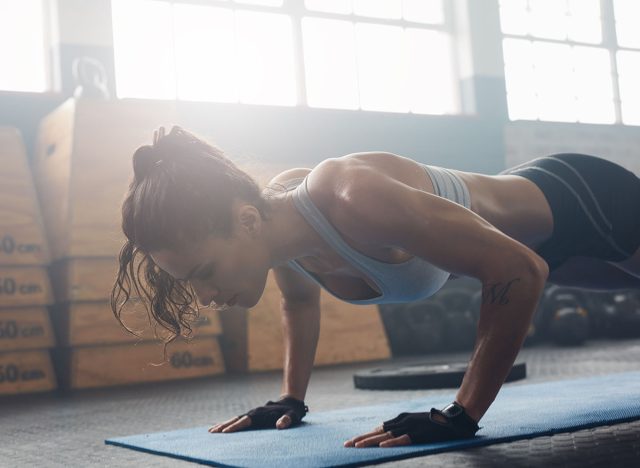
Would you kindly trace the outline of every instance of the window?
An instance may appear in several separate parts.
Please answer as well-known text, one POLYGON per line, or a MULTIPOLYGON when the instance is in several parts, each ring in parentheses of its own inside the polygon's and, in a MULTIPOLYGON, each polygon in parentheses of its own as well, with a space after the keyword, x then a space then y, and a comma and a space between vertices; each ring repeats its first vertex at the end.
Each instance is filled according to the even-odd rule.
POLYGON ((117 93, 119 97, 135 97, 245 103, 377 111, 443 114, 459 112, 458 89, 450 23, 442 0, 249 0, 194 2, 183 0, 112 0, 117 93))
POLYGON ((433 114, 448 114, 459 112, 457 80, 454 68, 451 33, 446 23, 443 1, 407 0, 346 0, 340 1, 306 0, 307 14, 302 20, 302 29, 307 101, 310 107, 324 107, 433 114), (331 17, 315 16, 316 12, 332 13, 331 17), (385 22, 369 19, 374 17, 385 22))
POLYGON ((508 107, 510 120, 523 119, 610 124, 620 122, 628 124, 639 121, 640 111, 638 93, 632 83, 637 83, 640 51, 623 50, 622 47, 640 46, 639 35, 630 24, 640 13, 636 0, 617 1, 583 0, 500 0, 500 13, 508 107), (617 31, 617 43, 608 36, 606 31, 617 31), (615 18, 626 18, 615 23, 611 16, 615 5, 615 18))
POLYGON ((48 88, 47 61, 44 29, 44 17, 42 0, 22 0, 18 2, 10 0, 0 0, 0 61, 3 65, 0 75, 0 90, 34 92, 45 92, 48 88))
POLYGON ((622 121, 627 124, 634 125, 640 125, 640 89, 638 85, 640 81, 640 31, 637 26, 637 21, 640 16, 640 4, 635 0, 614 0, 615 25, 617 42, 620 48, 616 53, 616 61, 618 74, 622 121))

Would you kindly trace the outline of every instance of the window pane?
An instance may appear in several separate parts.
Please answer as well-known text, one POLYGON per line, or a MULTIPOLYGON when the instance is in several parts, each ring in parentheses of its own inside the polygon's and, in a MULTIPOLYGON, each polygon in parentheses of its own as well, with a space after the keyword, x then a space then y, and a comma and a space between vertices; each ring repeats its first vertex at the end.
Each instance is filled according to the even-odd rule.
POLYGON ((408 51, 408 78, 407 87, 411 112, 430 114, 449 114, 458 111, 458 99, 452 61, 451 40, 448 34, 440 32, 421 29, 407 29, 405 33, 408 51))
POLYGON ((640 17, 640 3, 636 0, 614 0, 614 11, 616 22, 616 28, 618 45, 622 47, 640 48, 640 30, 638 27, 638 20, 640 17))
POLYGON ((10 0, 0 0, 0 63, 2 63, 2 70, 0 74, 0 89, 27 92, 45 92, 47 88, 44 29, 42 5, 42 0, 22 0, 18 2, 10 0))
POLYGON ((238 38, 238 51, 240 98, 241 102, 256 104, 296 105, 296 91, 293 56, 291 19, 286 15, 245 11, 236 11, 238 38))
POLYGON ((199 100, 223 102, 238 102, 235 39, 235 25, 233 11, 229 9, 215 8, 200 5, 174 4, 174 23, 176 66, 178 92, 178 98, 186 100, 199 100))
POLYGON ((594 47, 576 47, 572 47, 574 75, 572 79, 576 98, 578 117, 578 121, 588 123, 615 123, 615 113, 613 99, 613 88, 610 55, 608 50, 594 47))
POLYGON ((572 77, 571 51, 569 45, 535 41, 532 47, 534 64, 534 80, 539 102, 539 117, 544 120, 563 121, 576 121, 577 117, 576 113, 575 98, 572 91, 573 82, 572 77))
POLYGON ((367 24, 358 23, 356 27, 356 36, 361 109, 396 112, 408 112, 409 108, 406 84, 407 78, 407 62, 403 31, 400 27, 367 24))
POLYGON ((403 0, 403 18, 408 21, 435 24, 440 24, 444 23, 444 12, 442 0, 403 0))
POLYGON ((352 0, 305 0, 305 4, 306 8, 313 11, 317 11, 333 13, 346 14, 352 14, 352 0))
POLYGON ((571 40, 590 43, 600 43, 602 38, 599 0, 568 0, 568 4, 565 0, 530 0, 527 4, 527 0, 500 0, 500 15, 502 32, 506 34, 521 35, 530 34, 537 37, 563 40, 568 38, 571 40))
POLYGON ((500 19, 502 32, 505 34, 522 35, 527 35, 529 31, 530 25, 529 13, 528 13, 526 0, 501 0, 500 5, 500 19))
POLYGON ((566 39, 568 27, 568 20, 565 2, 556 0, 529 0, 530 11, 531 31, 532 35, 543 38, 556 39, 566 39))
POLYGON ((503 46, 508 105, 510 119, 519 118, 559 121, 576 121, 592 123, 615 123, 615 115, 611 66, 609 51, 602 48, 575 46, 538 41, 504 39, 503 46))
POLYGON ((258 5, 266 6, 279 7, 283 5, 283 0, 235 0, 235 2, 243 4, 247 4, 258 5))
POLYGON ((536 94, 533 92, 519 91, 515 93, 507 94, 509 120, 538 120, 538 103, 536 94))
POLYGON ((601 12, 600 14, 600 0, 569 0, 568 5, 569 9, 568 28, 568 37, 571 40, 596 44, 602 42, 601 12))
POLYGON ((576 16, 593 19, 600 18, 601 14, 600 5, 600 0, 568 0, 568 7, 569 11, 572 16, 576 16))
POLYGON ((112 6, 116 84, 118 98, 129 97, 171 99, 175 99, 175 82, 172 39, 170 32, 172 28, 171 21, 171 8, 169 3, 147 0, 112 0, 112 6), (141 34, 140 25, 144 25, 144 34, 141 34))
POLYGON ((520 93, 525 89, 529 89, 536 90, 531 81, 533 76, 534 70, 532 56, 532 42, 527 40, 517 39, 503 39, 503 50, 505 70, 505 77, 507 93, 512 94, 520 93))
POLYGON ((509 116, 510 120, 527 119, 534 120, 538 118, 538 108, 536 88, 531 82, 533 76, 534 70, 532 57, 533 53, 533 44, 531 41, 518 39, 505 39, 503 42, 503 49, 505 68, 505 75, 509 116))
POLYGON ((572 16, 568 18, 568 39, 575 41, 596 44, 601 43, 602 39, 601 19, 599 17, 595 19, 578 16, 572 16))
POLYGON ((631 125, 640 125, 640 86, 637 85, 640 83, 640 52, 624 51, 618 51, 617 56, 617 63, 619 79, 620 96, 622 104, 622 117, 623 123, 631 125))
POLYGON ((329 108, 358 109, 359 105, 354 32, 354 24, 346 21, 330 20, 311 18, 303 18, 302 24, 307 100, 310 107, 329 108))
POLYGON ((402 5, 401 0, 353 0, 353 8, 355 14, 370 17, 389 19, 400 19, 402 16, 402 5))

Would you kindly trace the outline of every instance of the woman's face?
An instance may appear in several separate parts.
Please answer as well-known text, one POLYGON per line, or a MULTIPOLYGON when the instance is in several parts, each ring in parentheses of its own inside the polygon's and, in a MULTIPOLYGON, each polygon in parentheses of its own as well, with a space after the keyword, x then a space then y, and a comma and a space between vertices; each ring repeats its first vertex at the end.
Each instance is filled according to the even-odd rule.
POLYGON ((205 307, 213 303, 221 307, 226 304, 249 308, 255 306, 263 293, 269 268, 269 251, 260 240, 259 232, 262 225, 259 213, 251 204, 234 210, 234 230, 231 238, 210 237, 182 252, 163 250, 151 252, 151 256, 156 265, 176 279, 187 280, 193 288, 200 303, 205 307))

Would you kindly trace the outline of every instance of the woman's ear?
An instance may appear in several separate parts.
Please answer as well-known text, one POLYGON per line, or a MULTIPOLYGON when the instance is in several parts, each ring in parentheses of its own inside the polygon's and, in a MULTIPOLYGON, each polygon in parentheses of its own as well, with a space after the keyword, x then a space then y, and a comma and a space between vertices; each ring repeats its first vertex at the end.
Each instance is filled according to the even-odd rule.
POLYGON ((254 239, 259 233, 261 229, 262 225, 262 220, 259 211, 252 205, 246 204, 248 205, 242 205, 239 209, 239 220, 241 228, 247 232, 254 239))

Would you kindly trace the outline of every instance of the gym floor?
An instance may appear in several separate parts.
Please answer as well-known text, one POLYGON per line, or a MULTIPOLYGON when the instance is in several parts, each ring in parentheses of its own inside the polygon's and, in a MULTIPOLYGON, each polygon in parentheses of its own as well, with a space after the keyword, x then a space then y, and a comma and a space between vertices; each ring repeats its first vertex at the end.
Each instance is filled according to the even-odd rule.
MULTIPOLYGON (((181 467, 198 466, 192 463, 105 445, 105 438, 212 424, 259 405, 279 394, 281 376, 279 372, 244 375, 229 375, 213 378, 120 388, 86 391, 65 395, 47 394, 6 398, 0 401, 0 467, 42 466, 51 467, 134 466, 181 467)), ((462 467, 637 467, 640 463, 640 421, 573 432, 386 463, 379 466, 462 467)), ((527 379, 505 385, 514 385, 628 371, 640 370, 640 339, 628 340, 591 340, 581 347, 563 348, 545 344, 523 349, 517 360, 527 362, 527 379)), ((468 358, 468 352, 397 359, 380 363, 367 363, 319 368, 314 371, 307 398, 311 411, 322 411, 360 405, 377 404, 386 400, 411 399, 426 395, 426 391, 372 391, 354 389, 352 376, 355 371, 381 365, 440 362, 457 362, 468 358)), ((454 393, 453 389, 429 392, 454 393)), ((607 405, 607 395, 602 395, 602 404, 607 405)))

